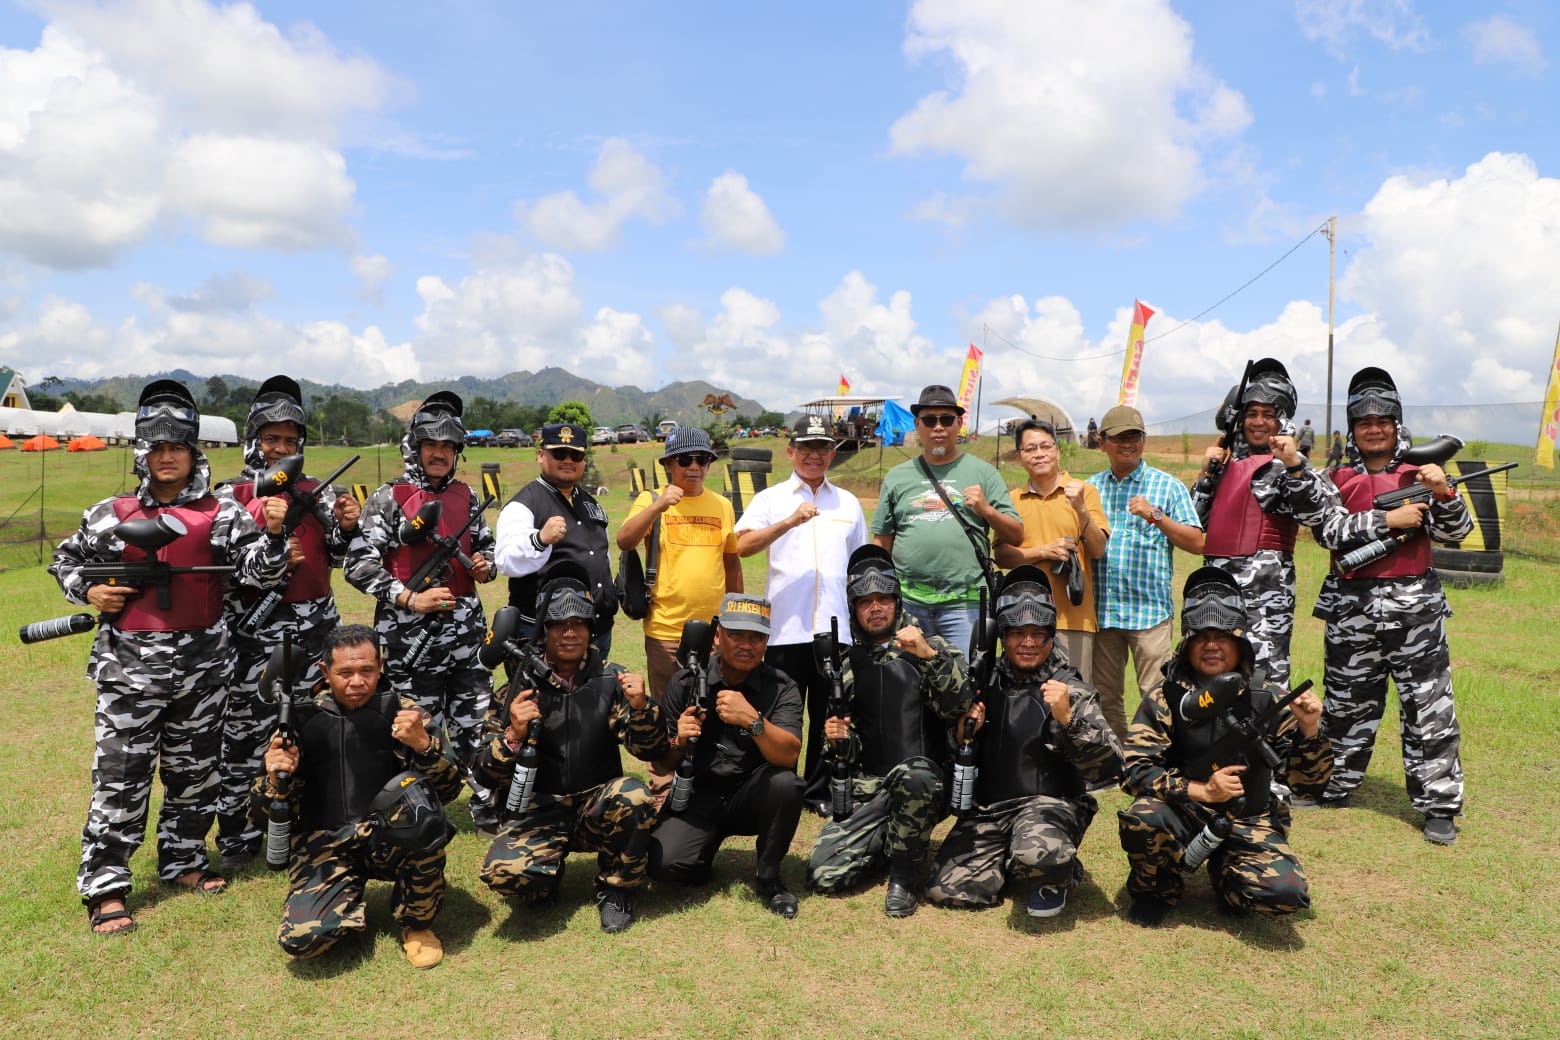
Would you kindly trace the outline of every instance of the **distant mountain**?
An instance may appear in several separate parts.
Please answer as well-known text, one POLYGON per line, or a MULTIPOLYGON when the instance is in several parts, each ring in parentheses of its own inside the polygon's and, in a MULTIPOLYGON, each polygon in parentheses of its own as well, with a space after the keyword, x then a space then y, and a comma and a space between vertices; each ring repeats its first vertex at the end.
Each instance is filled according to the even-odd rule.
MULTIPOLYGON (((729 392, 705 381, 675 382, 651 393, 634 386, 607 387, 554 366, 535 372, 516 372, 495 378, 463 377, 452 381, 420 382, 409 380, 365 390, 299 380, 307 401, 334 395, 360 400, 377 409, 387 409, 411 400, 419 401, 437 389, 452 389, 468 403, 478 397, 530 405, 549 405, 570 399, 586 402, 598 424, 614 425, 656 416, 690 422, 706 418, 702 402, 708 394, 729 392)), ((143 385, 155 378, 175 378, 187 384, 199 400, 209 379, 182 369, 148 375, 118 376, 94 380, 64 379, 49 389, 54 394, 72 391, 107 395, 118 399, 126 410, 132 408, 143 385)), ((734 395, 735 411, 753 417, 768 410, 761 402, 734 395)), ((220 377, 228 387, 257 387, 261 379, 227 374, 220 377)))

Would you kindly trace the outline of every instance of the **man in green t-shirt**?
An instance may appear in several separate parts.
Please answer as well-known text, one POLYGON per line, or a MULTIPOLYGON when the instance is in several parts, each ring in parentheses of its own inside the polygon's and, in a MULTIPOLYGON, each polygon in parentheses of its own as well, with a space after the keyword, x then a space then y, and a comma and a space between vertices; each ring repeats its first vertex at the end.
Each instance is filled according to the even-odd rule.
POLYGON ((900 581, 904 609, 923 630, 944 637, 962 652, 967 651, 983 580, 983 563, 964 525, 968 525, 984 543, 993 529, 1001 541, 1020 545, 1024 529, 998 471, 993 466, 959 449, 958 435, 964 410, 950 388, 938 384, 925 387, 911 411, 915 418, 922 455, 892 468, 882 482, 878 507, 871 527, 875 542, 890 551, 900 581), (940 486, 957 515, 951 511, 936 488, 940 486))

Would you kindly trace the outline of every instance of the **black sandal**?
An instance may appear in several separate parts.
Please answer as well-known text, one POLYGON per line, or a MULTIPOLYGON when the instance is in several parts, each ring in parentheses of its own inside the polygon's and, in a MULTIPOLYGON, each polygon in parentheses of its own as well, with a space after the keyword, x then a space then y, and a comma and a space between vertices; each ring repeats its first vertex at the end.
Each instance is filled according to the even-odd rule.
POLYGON ((86 905, 91 934, 99 936, 108 936, 128 934, 136 930, 138 926, 127 906, 124 896, 112 894, 100 897, 86 905), (129 926, 106 930, 99 930, 99 925, 119 920, 130 920, 129 926), (100 908, 108 901, 118 901, 123 904, 119 910, 104 911, 100 908))
POLYGON ((186 883, 177 878, 163 882, 169 886, 194 892, 207 896, 213 896, 224 892, 228 886, 227 880, 221 875, 208 869, 201 869, 198 875, 192 882, 186 883), (218 884, 211 885, 212 881, 218 884))

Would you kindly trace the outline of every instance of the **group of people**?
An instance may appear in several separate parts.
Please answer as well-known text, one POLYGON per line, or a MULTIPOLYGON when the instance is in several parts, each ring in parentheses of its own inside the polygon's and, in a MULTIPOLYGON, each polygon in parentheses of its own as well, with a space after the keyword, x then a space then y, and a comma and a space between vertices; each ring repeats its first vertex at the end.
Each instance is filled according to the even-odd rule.
POLYGON ((716 453, 704 430, 680 426, 664 444, 665 488, 640 493, 615 535, 618 551, 645 551, 644 676, 610 662, 619 605, 605 508, 581 485, 589 431, 568 422, 542 428, 538 478, 516 491, 489 529, 480 496, 456 474, 465 433, 459 396, 440 390, 417 407, 401 444, 405 472, 359 504, 306 477, 278 495, 276 473, 305 448, 306 424, 298 384, 282 375, 262 383, 246 422, 243 473, 217 485, 198 443, 199 411, 184 385, 159 379, 142 390, 136 421, 136 490, 91 506, 50 567, 68 598, 102 613, 88 671, 98 688, 93 788, 77 883, 94 933, 131 931, 129 860, 143 839, 152 776, 160 758, 165 791, 158 827, 159 878, 210 895, 261 852, 264 827, 285 824, 290 884, 278 942, 294 958, 314 957, 364 925, 363 890, 370 878, 393 880, 392 909, 409 962, 429 968, 443 957, 433 925, 444 891, 444 847, 453 832, 441 807, 469 788, 471 821, 489 843, 480 880, 521 903, 556 900, 569 852, 597 852, 594 886, 602 929, 619 933, 635 921, 634 893, 646 881, 706 885, 727 836, 756 835, 753 886, 766 909, 790 919, 801 907, 780 874, 803 810, 829 817, 805 866, 808 887, 829 894, 885 879, 884 913, 906 918, 920 905, 989 908, 1009 893, 1035 918, 1058 915, 1083 874, 1077 851, 1099 806, 1093 793, 1119 783, 1135 798, 1117 817, 1134 923, 1156 926, 1180 897, 1187 866, 1206 860, 1222 910, 1280 915, 1308 906, 1306 880, 1286 841, 1292 806, 1347 806, 1367 766, 1392 674, 1402 703, 1405 773, 1428 840, 1451 843, 1463 796, 1441 595, 1424 538, 1460 539, 1472 522, 1439 466, 1406 464, 1398 392, 1385 371, 1365 368, 1350 381, 1348 463, 1322 477, 1283 430, 1296 393, 1280 363, 1264 358, 1239 392, 1239 435, 1210 450, 1194 488, 1145 463, 1142 415, 1112 407, 1098 429, 1110 467, 1081 482, 1060 469, 1056 430, 1039 419, 1019 424, 1013 443, 1029 480, 1015 489, 958 443, 963 410, 949 387, 927 386, 914 406, 920 454, 887 473, 870 525, 856 496, 827 478, 837 442, 825 417, 805 415, 789 438, 790 477, 755 495, 738 521, 726 496, 704 486, 716 453), (1325 699, 1287 693, 1297 525, 1336 554, 1390 540, 1393 550, 1357 570, 1328 574, 1316 612, 1327 621, 1325 699), (376 603, 373 627, 340 624, 328 581, 332 564, 376 603), (93 565, 149 559, 165 564, 157 591, 91 577, 93 565), (1173 645, 1172 550, 1205 556, 1183 587, 1179 645, 1173 645), (121 536, 123 522, 171 523, 181 535, 150 551, 121 536), (280 684, 297 708, 286 730, 275 730, 276 646, 293 647, 280 684), (1417 484, 1434 493, 1430 502, 1375 510, 1375 494, 1417 484), (476 587, 503 574, 510 594, 489 625, 476 587), (745 593, 741 559, 766 554, 765 598, 745 593), (1141 693, 1129 727, 1123 688, 1129 658, 1141 693), (623 773, 623 752, 646 765, 648 784, 623 773), (221 872, 207 862, 206 837, 215 821, 221 872), (931 833, 953 811, 959 819, 935 850, 931 833))

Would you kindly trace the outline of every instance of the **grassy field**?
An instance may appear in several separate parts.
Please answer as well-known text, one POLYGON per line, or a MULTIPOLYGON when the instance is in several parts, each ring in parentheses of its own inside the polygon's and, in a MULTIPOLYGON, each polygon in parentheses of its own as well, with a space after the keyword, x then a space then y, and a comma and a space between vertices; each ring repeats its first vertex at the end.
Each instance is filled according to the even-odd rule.
MULTIPOLYGON (((788 923, 765 913, 745 882, 753 864, 751 839, 729 841, 709 892, 652 886, 638 898, 641 920, 625 935, 602 935, 589 897, 593 859, 578 858, 555 909, 512 907, 476 881, 483 848, 458 806, 446 904, 437 926, 449 954, 438 970, 419 974, 404 963, 387 912, 387 885, 371 889, 369 935, 317 961, 291 965, 273 943, 285 882, 259 869, 240 877, 225 895, 211 899, 159 887, 150 847, 135 858, 137 934, 112 940, 90 936, 73 884, 90 781, 92 690, 83 675, 85 636, 22 648, 11 634, 20 623, 68 611, 42 567, 0 560, 0 662, 8 726, 0 751, 6 794, 0 807, 0 1009, 15 1035, 34 1037, 462 1036, 537 1037, 1098 1037, 1532 1037, 1557 1035, 1559 917, 1550 880, 1560 863, 1559 660, 1547 635, 1556 619, 1560 508, 1545 483, 1514 498, 1503 587, 1450 592, 1457 615, 1450 624, 1469 804, 1458 843, 1446 849, 1424 843, 1403 790, 1394 706, 1355 809, 1302 814, 1291 837, 1311 879, 1314 909, 1287 922, 1230 921, 1214 913, 1204 874, 1194 878, 1168 928, 1144 932, 1123 919, 1125 867, 1113 819, 1127 796, 1109 791, 1081 852, 1090 875, 1060 918, 1037 923, 1010 905, 979 914, 924 909, 904 922, 883 917, 881 884, 841 898, 803 897, 800 918, 788 923)), ((120 451, 86 457, 0 455, 0 521, 15 514, 46 464, 47 502, 75 523, 84 504, 117 488, 127 468, 120 451)), ((1321 679, 1321 625, 1308 615, 1326 560, 1310 541, 1301 541, 1295 677, 1321 679)), ((647 445, 597 455, 614 522, 628 510, 625 462, 655 458, 647 445)), ((487 449, 469 453, 463 472, 500 460, 507 491, 534 474, 534 452, 487 449)), ((805 817, 783 871, 795 888, 822 821, 805 817)), ((374 484, 399 470, 394 451, 369 452, 350 479, 374 484)), ((874 460, 860 458, 841 479, 869 501, 875 494, 874 460)), ((643 661, 633 625, 619 626, 614 657, 636 667, 643 661)), ((355 621, 369 616, 366 600, 338 580, 342 612, 355 621)), ((1180 442, 1166 442, 1157 463, 1181 470, 1180 442)), ((325 473, 344 452, 318 451, 310 470, 325 473)), ((762 557, 746 561, 749 589, 762 588, 762 557)), ((237 469, 236 450, 215 458, 219 475, 237 469)), ((1082 452, 1073 470, 1098 468, 1099 456, 1082 452)), ((497 584, 483 591, 490 610, 502 601, 497 584)))

